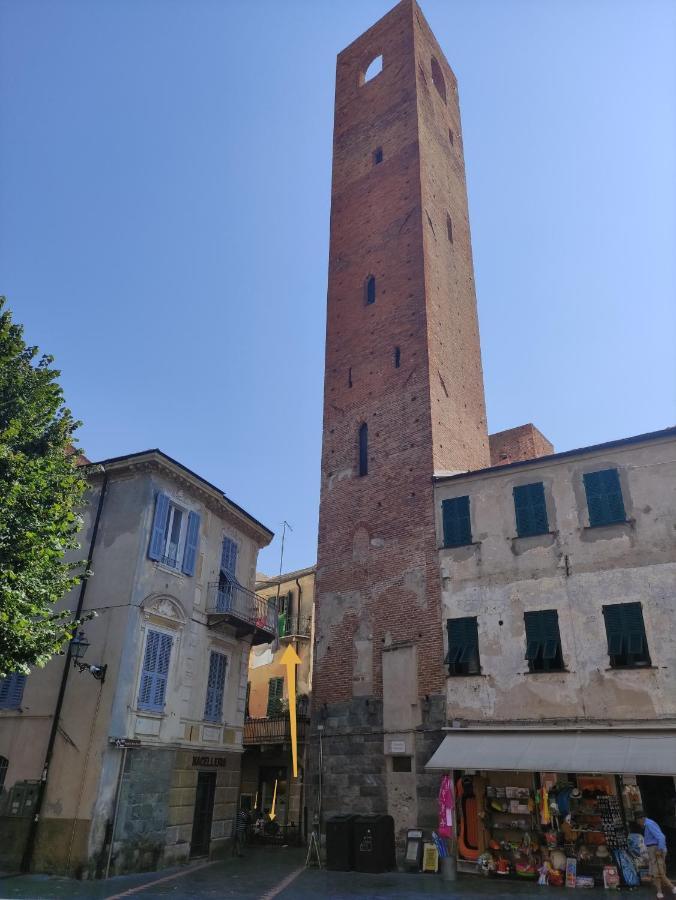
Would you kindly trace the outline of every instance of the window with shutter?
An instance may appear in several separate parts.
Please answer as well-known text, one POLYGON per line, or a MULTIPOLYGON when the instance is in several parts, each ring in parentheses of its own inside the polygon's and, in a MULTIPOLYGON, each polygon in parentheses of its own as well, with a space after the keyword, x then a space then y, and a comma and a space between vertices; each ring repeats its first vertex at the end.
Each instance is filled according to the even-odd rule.
POLYGON ((273 716, 280 715, 282 711, 283 687, 283 678, 273 678, 269 680, 267 711, 267 716, 273 716))
POLYGON ((227 664, 227 657, 222 653, 211 651, 210 658, 204 716, 205 721, 220 722, 222 717, 223 697, 227 664))
POLYGON ((585 474, 583 478, 588 508, 590 526, 594 527, 625 522, 626 516, 618 471, 614 468, 585 474))
POLYGON ((149 630, 147 634, 138 699, 138 708, 161 712, 164 708, 169 665, 172 643, 172 637, 162 632, 149 630))
POLYGON ((519 537, 533 536, 548 533, 549 529, 544 488, 543 482, 518 486, 513 488, 513 493, 517 532, 519 537))
POLYGON ((449 668, 449 675, 468 675, 480 673, 480 665, 478 635, 478 622, 476 617, 461 617, 447 620, 448 652, 445 661, 449 668))
POLYGON ((651 665, 646 636, 641 604, 637 602, 607 605, 603 607, 603 612, 611 667, 643 667, 651 665))
POLYGON ((465 496, 442 500, 442 512, 444 539, 444 547, 453 547, 467 545, 472 543, 472 537, 470 515, 470 505, 469 496, 465 496))
POLYGON ((526 652, 525 657, 529 664, 530 671, 560 671, 564 669, 561 646, 558 619, 558 614, 556 610, 543 610, 524 613, 524 617, 526 636, 526 652))
POLYGON ((20 708, 27 677, 25 674, 13 673, 0 680, 0 709, 16 709, 20 708))
POLYGON ((199 541, 200 515, 194 512, 189 512, 187 526, 185 542, 185 548, 183 553, 182 570, 185 574, 190 576, 194 575, 199 541))

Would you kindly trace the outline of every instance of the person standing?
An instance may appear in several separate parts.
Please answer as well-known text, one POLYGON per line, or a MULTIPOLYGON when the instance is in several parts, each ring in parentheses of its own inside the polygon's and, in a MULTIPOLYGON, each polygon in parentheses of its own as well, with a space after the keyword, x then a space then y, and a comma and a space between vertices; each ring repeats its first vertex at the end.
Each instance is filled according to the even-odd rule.
POLYGON ((233 855, 240 857, 244 856, 244 849, 246 845, 246 841, 249 823, 249 816, 246 810, 240 807, 237 813, 234 824, 234 838, 232 848, 233 855))
POLYGON ((666 887, 672 894, 676 894, 676 887, 667 879, 665 862, 666 854, 666 838, 658 824, 653 820, 644 816, 638 816, 637 821, 643 830, 644 840, 648 853, 650 864, 650 873, 657 890, 657 896, 658 900, 664 897, 663 889, 666 887))

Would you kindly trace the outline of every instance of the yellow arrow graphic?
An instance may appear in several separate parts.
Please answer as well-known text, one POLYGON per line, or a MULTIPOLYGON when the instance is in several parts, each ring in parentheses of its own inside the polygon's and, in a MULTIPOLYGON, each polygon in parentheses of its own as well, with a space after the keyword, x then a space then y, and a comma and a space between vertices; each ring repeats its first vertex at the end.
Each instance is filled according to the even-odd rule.
POLYGON ((275 809, 276 800, 277 786, 278 782, 276 778, 274 786, 272 804, 270 813, 268 814, 271 821, 276 817, 275 809))
POLYGON ((295 666, 299 665, 301 661, 296 651, 290 643, 283 654, 280 661, 286 668, 288 705, 289 709, 292 752, 293 777, 298 778, 297 739, 296 696, 296 689, 295 666))

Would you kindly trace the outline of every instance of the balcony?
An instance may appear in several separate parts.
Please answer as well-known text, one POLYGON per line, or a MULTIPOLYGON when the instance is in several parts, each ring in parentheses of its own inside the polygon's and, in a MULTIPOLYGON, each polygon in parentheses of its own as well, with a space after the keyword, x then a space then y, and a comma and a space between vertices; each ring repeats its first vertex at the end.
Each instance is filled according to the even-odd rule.
POLYGON ((300 638, 309 639, 311 634, 311 617, 287 616, 284 612, 278 615, 278 635, 280 640, 300 638))
POLYGON ((218 582, 209 583, 207 593, 207 614, 209 627, 226 624, 234 628, 238 638, 251 634, 253 646, 275 641, 277 634, 277 615, 274 603, 264 600, 234 581, 222 580, 218 582))
MULTIPOLYGON (((247 746, 267 744, 277 744, 290 743, 290 722, 288 713, 285 715, 260 718, 247 718, 244 725, 243 744, 247 746)), ((297 714, 297 739, 299 743, 304 742, 308 720, 308 716, 297 714)))

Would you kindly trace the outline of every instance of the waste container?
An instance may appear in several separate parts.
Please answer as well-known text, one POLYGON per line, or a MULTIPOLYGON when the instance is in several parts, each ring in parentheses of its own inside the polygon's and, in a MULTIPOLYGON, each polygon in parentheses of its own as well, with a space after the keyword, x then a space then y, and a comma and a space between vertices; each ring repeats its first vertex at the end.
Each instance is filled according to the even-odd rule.
POLYGON ((331 870, 348 871, 354 869, 353 826, 356 815, 352 814, 335 815, 326 821, 326 867, 331 870))
POLYGON ((353 826, 354 865, 356 870, 362 872, 377 873, 386 871, 395 867, 395 852, 394 821, 391 815, 367 815, 356 817, 353 826))

